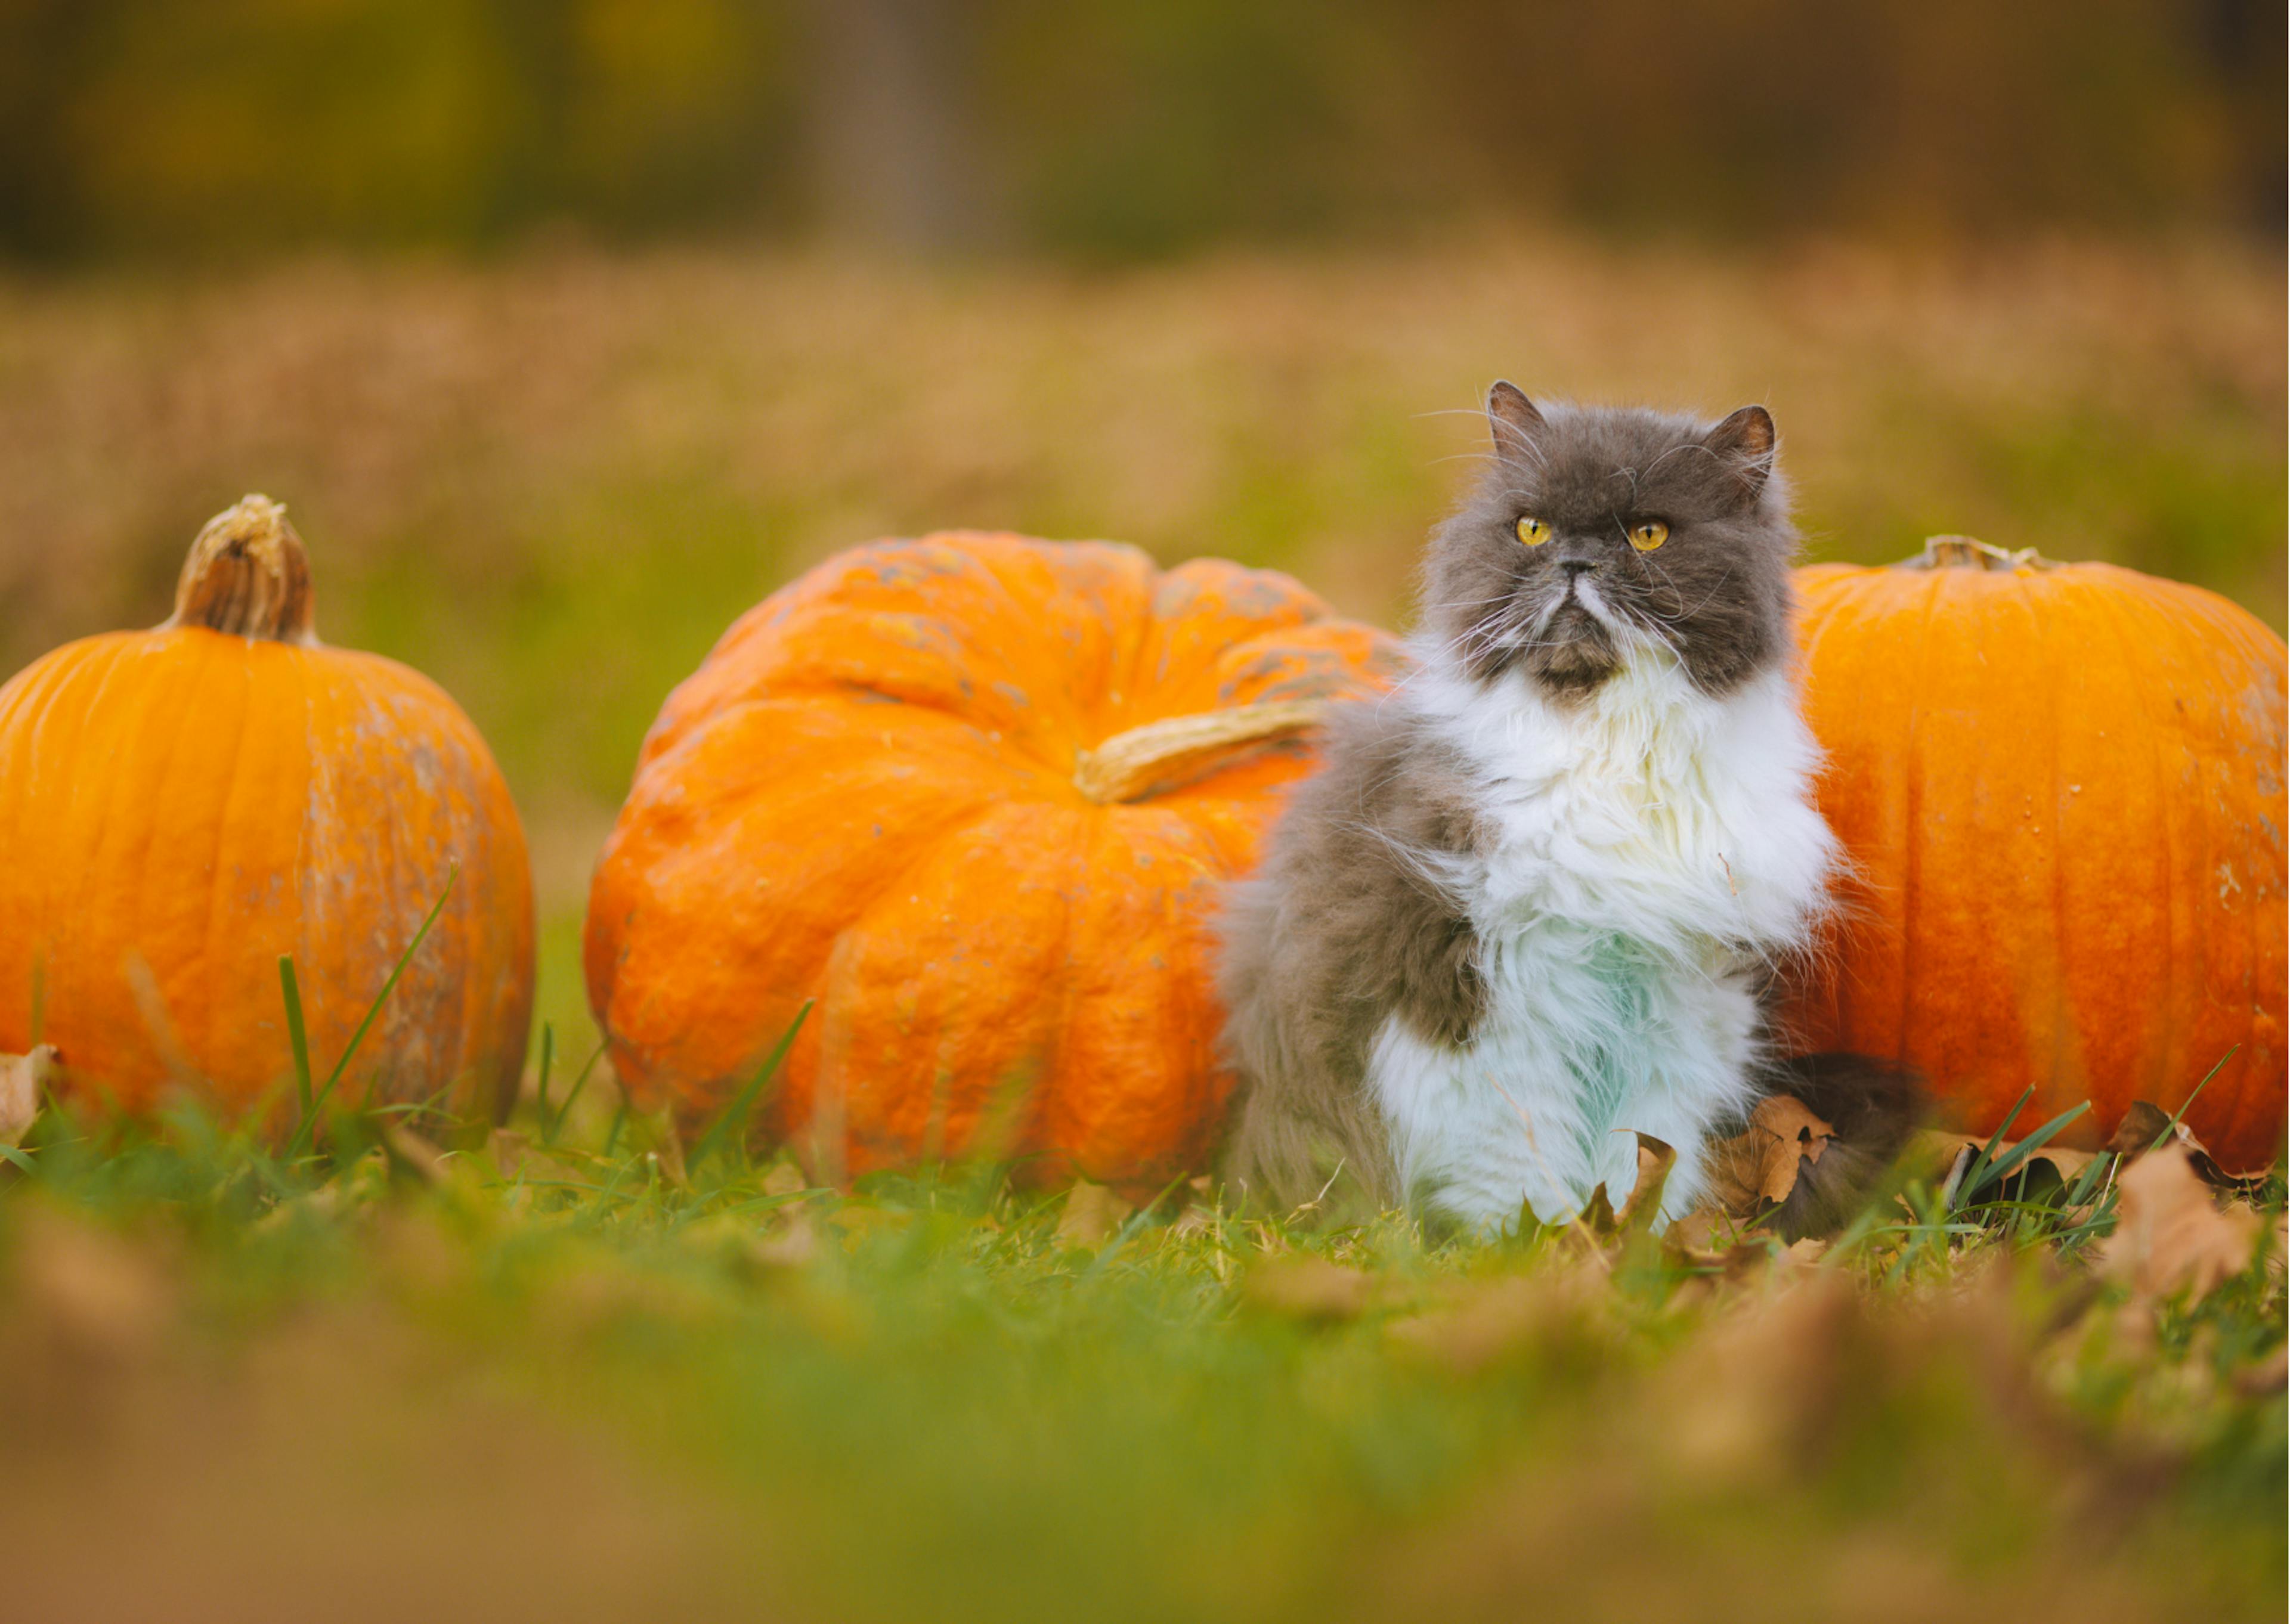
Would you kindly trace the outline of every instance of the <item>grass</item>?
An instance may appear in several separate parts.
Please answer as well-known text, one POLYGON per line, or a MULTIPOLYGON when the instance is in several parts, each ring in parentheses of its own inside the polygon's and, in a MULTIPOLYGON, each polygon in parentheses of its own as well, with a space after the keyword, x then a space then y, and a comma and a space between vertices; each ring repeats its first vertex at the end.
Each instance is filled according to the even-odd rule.
POLYGON ((1232 1216, 1189 1188, 1141 1213, 1018 1191, 997 1167, 812 1190, 785 1161, 751 1164, 735 1132, 685 1161, 663 1129, 590 1093, 548 1110, 529 1097, 506 1132, 432 1120, 443 1153, 390 1115, 333 1108, 312 1147, 283 1156, 184 1107, 155 1125, 44 1114, 0 1198, 0 1417, 12 1443, 0 1506, 39 1560, 28 1616, 137 1616, 168 1597, 259 1617, 304 1581, 453 1612, 494 1592, 559 1616, 1138 1618, 1516 1617, 1525 1597, 1564 1617, 1727 1616, 1752 1607, 1854 1620, 2038 1606, 2074 1618, 2277 1617, 2285 1580, 2286 1455, 2280 1259, 2261 1261, 2201 1301, 2134 1302, 2091 1262, 2106 1228, 2002 1187, 1953 1207, 1912 1183, 1910 1222, 1878 1224, 1816 1257, 1754 1234, 1697 1252, 1641 1233, 1548 1229, 1498 1244, 1432 1239, 1397 1217, 1334 1231, 1232 1216), (115 1523, 86 1518, 95 1492, 172 1508, 124 1552, 115 1523), (302 1554, 280 1564, 264 1555, 284 1530, 302 1554))

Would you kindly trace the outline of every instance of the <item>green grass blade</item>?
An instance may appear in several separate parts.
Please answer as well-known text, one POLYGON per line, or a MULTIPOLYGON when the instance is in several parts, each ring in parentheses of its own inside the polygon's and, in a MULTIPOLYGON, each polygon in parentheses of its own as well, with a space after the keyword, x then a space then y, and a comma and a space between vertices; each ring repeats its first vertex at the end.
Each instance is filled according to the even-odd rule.
POLYGON ((581 1069, 553 1120, 544 1124, 543 1146, 552 1146, 586 1084, 596 1065, 605 1053, 608 1045, 608 1040, 602 1039, 581 1069))
POLYGON ((2166 1131, 2149 1147, 2150 1150, 2158 1148, 2169 1139, 2203 1090, 2239 1049, 2238 1044, 2230 1047, 2196 1085, 2180 1107, 2170 1117, 2166 1131))
POLYGON ((687 1175, 696 1173, 735 1125, 743 1121, 750 1108, 788 1054, 813 1006, 813 1000, 806 999, 765 1061, 739 1096, 708 1129, 686 1163, 687 1175))
POLYGON ((282 955, 277 961, 295 1076, 299 1107, 298 1134, 302 1122, 308 1121, 313 1108, 313 1083, 303 1006, 300 996, 298 979, 291 955, 282 955))
POLYGON ((540 1122, 545 1143, 548 1136, 549 1113, 548 1090, 554 1050, 553 1024, 544 1020, 541 1032, 540 1051, 537 1071, 536 1103, 540 1122))
POLYGON ((2063 1204, 2070 1209, 2081 1207, 2095 1198, 2112 1167, 2114 1157, 2102 1150, 2086 1166, 2063 1196, 2063 1204))
POLYGON ((300 1156, 315 1135, 316 1113, 331 1096, 411 961, 416 954, 452 893, 458 876, 458 863, 450 868, 444 887, 367 1010, 324 1083, 308 1106, 284 1157, 290 1163, 300 1156))
POLYGON ((1109 1242, 1097 1255, 1077 1278, 1085 1283, 1101 1275, 1141 1230, 1152 1214, 1167 1197, 1188 1180, 1182 1174, 1167 1184, 1150 1200, 1134 1211, 1109 1242))
POLYGON ((1986 1173, 1986 1182, 1994 1182, 2002 1180, 2065 1127, 2091 1108, 2087 1101, 2080 1103, 2051 1119, 2016 1144, 2010 1153, 1990 1165, 1986 1173))
POLYGON ((2021 1096, 1976 1155, 1958 1187, 1958 1194, 1977 1188, 1986 1181, 1987 1170, 1991 1164, 1998 1148, 2004 1140, 2013 1124, 2032 1099, 2035 1089, 2031 1084, 2021 1096))

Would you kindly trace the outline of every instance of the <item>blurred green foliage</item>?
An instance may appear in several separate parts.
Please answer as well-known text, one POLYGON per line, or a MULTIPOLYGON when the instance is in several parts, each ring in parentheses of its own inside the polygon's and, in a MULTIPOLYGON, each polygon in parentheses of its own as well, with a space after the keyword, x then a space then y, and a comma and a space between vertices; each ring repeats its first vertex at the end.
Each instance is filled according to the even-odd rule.
POLYGON ((480 244, 562 221, 601 236, 824 230, 925 246, 1006 246, 1117 260, 1221 240, 1394 230, 1494 216, 1733 236, 1812 227, 1919 232, 2174 224, 2278 229, 2283 220, 2284 11, 2262 0, 1612 0, 1589 6, 1549 0, 1263 0, 1240 6, 1200 0, 0 0, 0 250, 44 256, 119 252, 228 257, 284 243, 480 244))

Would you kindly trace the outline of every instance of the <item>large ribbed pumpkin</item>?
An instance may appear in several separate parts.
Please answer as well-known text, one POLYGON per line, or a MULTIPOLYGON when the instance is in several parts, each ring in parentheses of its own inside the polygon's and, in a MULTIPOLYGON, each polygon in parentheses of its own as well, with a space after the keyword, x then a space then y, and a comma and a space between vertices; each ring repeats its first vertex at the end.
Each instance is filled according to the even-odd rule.
POLYGON ((1912 1061, 1965 1128, 1989 1132, 2026 1088, 2036 1089, 2022 1130, 2086 1100, 2095 1108, 2076 1131, 2086 1145, 2107 1134, 2135 1098, 2175 1108, 2216 1065, 2188 1121, 2229 1165, 2263 1165, 2284 1132, 2286 1082, 2285 644, 2254 616, 2210 592, 2101 564, 2062 564, 1948 537, 1904 567, 1813 566, 1797 573, 1808 716, 1828 754, 1820 804, 1858 867, 1832 955, 1798 997, 1792 1021, 1799 1040, 1912 1061))
POLYGON ((697 1123, 734 1098, 808 999, 816 1002, 760 1118, 764 1137, 789 1138, 815 1176, 835 1178, 968 1154, 1013 1158, 1022 1177, 1150 1183, 1200 1165, 1221 1124, 1231 1080, 1220 1065, 1210 967, 1209 910, 1219 883, 1249 867, 1283 788, 1313 764, 1306 727, 1320 701, 1384 684, 1397 668, 1386 635, 1342 620, 1289 578, 1200 559, 1163 573, 1134 548, 973 532, 864 546, 819 566, 741 620, 669 700, 643 747, 633 790, 596 871, 585 938, 589 992, 618 1072, 639 1103, 668 1102, 697 1123))
POLYGON ((32 1040, 36 1005, 73 1092, 140 1109, 178 1084, 230 1111, 290 1097, 292 1062, 277 959, 293 956, 314 1071, 330 1071, 456 868, 451 898, 342 1078, 345 1100, 420 1100, 442 1094, 490 1114, 506 1108, 520 1075, 532 993, 532 897, 524 836, 502 779, 472 723, 435 684, 391 660, 322 644, 313 634, 308 556, 278 504, 252 495, 201 531, 180 576, 174 616, 155 630, 95 636, 51 652, 0 688, 0 1051, 23 1051, 32 1040))

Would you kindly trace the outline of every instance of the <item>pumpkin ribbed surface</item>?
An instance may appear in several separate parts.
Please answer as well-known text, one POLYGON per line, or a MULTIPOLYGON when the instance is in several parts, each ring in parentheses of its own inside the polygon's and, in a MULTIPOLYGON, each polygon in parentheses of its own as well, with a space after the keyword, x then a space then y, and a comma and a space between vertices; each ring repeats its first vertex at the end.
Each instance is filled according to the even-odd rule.
POLYGON ((2285 644, 2248 612, 2206 591, 2101 564, 2057 564, 1947 538, 1910 567, 1813 566, 1797 572, 1807 714, 1829 756, 1819 799, 1856 866, 1829 960, 1797 998, 1790 1025, 1800 1042, 1910 1060, 1969 1130, 1989 1132, 2027 1087, 2036 1092, 2019 1132, 2087 1099, 2094 1108, 2070 1136, 2087 1146, 2104 1137, 2135 1098, 2174 1108, 2223 1059, 2188 1122, 2229 1164, 2262 1165, 2278 1148, 2286 1116, 2285 644))
POLYGON ((790 1138, 816 1177, 836 1178, 965 1154, 1010 1156, 1029 1178, 1151 1181, 1198 1165, 1220 1125, 1231 1080, 1220 1065, 1209 963, 1211 905, 1219 883, 1249 867, 1283 788, 1311 766, 1310 702, 1373 689, 1397 672, 1397 645, 1375 628, 1342 620, 1289 578, 1203 559, 1162 573, 1136 548, 949 532, 871 545, 828 561, 749 613, 670 699, 643 748, 634 788, 596 870, 585 940, 589 989, 619 1073, 640 1103, 669 1102, 695 1121, 734 1095, 808 998, 816 1002, 762 1116, 765 1134, 790 1138))
POLYGON ((187 571, 176 620, 154 631, 99 635, 52 651, 0 688, 0 1051, 29 1047, 36 1002, 74 1091, 98 1092, 140 1109, 178 1084, 229 1109, 291 1093, 292 1064, 277 958, 294 956, 314 1069, 330 1070, 457 865, 453 894, 364 1044, 342 1088, 348 1099, 420 1100, 451 1090, 464 1108, 506 1108, 521 1068, 532 989, 532 903, 523 836, 505 785, 475 727, 444 693, 421 675, 378 655, 323 646, 308 631, 308 572, 276 506, 252 498, 209 527, 237 525, 223 553, 187 571), (245 563, 259 548, 285 545, 293 572, 218 580, 245 563))

